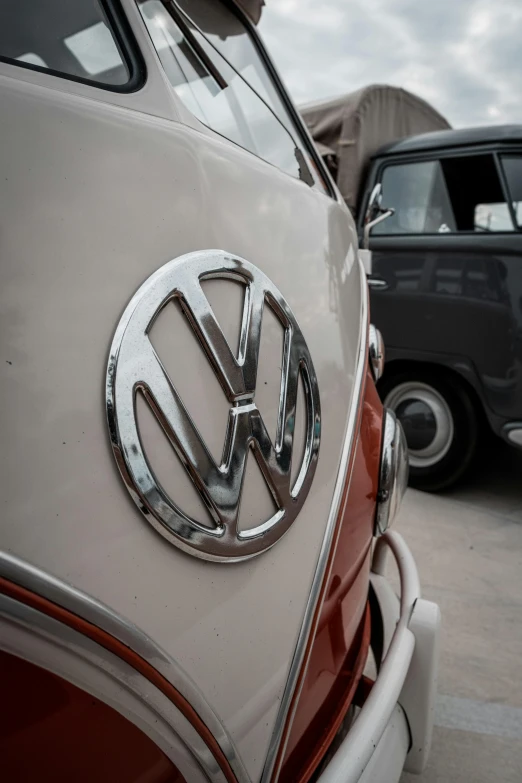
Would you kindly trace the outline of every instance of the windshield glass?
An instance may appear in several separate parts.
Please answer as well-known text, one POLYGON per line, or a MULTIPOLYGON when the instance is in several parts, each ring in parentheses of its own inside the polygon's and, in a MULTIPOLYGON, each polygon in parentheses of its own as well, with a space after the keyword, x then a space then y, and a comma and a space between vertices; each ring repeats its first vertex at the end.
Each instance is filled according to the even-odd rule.
POLYGON ((302 158, 294 140, 271 107, 207 40, 190 18, 173 6, 170 14, 159 0, 146 0, 139 3, 139 7, 168 78, 179 97, 191 112, 203 123, 223 136, 295 177, 305 179, 302 158))

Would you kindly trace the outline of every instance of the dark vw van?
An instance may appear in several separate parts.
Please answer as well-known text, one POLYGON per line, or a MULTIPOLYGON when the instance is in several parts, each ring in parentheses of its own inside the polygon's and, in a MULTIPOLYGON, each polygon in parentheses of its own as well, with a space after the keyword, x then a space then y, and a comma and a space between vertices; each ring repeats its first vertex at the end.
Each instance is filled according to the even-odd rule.
MULTIPOLYGON (((482 422, 513 445, 522 447, 522 126, 501 126, 458 130, 445 129, 413 135, 380 147, 361 166, 353 206, 362 238, 365 223, 385 208, 394 210, 391 216, 374 224, 369 233, 373 261, 369 276, 372 321, 382 332, 386 345, 386 365, 379 389, 385 404, 394 409, 406 432, 409 447, 411 484, 432 491, 446 488, 460 478, 472 460, 482 422)), ((372 119, 368 106, 359 113, 359 134, 372 119)), ((337 152, 331 146, 326 156, 337 152)))

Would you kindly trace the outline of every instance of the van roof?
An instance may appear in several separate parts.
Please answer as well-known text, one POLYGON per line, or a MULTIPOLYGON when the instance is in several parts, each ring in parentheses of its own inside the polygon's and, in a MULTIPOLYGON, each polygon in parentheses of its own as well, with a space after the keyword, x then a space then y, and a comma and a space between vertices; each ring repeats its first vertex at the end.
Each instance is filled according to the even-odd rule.
POLYGON ((374 157, 379 157, 383 155, 391 155, 430 150, 469 146, 479 144, 505 143, 515 141, 522 142, 522 125, 511 124, 511 125, 486 126, 460 129, 442 130, 424 133, 408 137, 383 146, 379 150, 374 157))

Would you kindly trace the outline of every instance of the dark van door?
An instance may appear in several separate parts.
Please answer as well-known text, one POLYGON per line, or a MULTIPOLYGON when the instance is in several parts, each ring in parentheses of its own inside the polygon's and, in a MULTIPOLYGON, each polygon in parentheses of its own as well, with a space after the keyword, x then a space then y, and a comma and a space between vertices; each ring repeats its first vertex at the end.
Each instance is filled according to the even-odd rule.
POLYGON ((387 349, 387 364, 380 391, 386 403, 396 410, 404 425, 409 445, 412 483, 426 489, 440 489, 454 482, 464 471, 472 458, 477 438, 478 409, 482 407, 495 432, 500 433, 522 421, 522 150, 513 148, 505 152, 477 149, 384 158, 377 162, 370 186, 382 182, 382 206, 394 208, 395 214, 372 230, 373 272, 370 280, 372 321, 382 332, 387 349))

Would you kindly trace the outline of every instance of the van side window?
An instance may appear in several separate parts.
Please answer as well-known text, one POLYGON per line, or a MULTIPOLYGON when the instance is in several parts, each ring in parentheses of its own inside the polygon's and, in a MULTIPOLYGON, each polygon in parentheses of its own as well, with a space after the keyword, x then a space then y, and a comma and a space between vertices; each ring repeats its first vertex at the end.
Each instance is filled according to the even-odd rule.
POLYGON ((448 231, 455 231, 456 229, 451 203, 440 165, 438 161, 421 162, 386 166, 382 178, 383 194, 382 203, 387 207, 393 207, 395 211, 394 215, 376 226, 371 233, 376 235, 437 233, 445 225, 448 231))
POLYGON ((522 229, 522 155, 513 156, 509 155, 504 155, 501 159, 508 187, 510 200, 511 199, 518 227, 522 229))
MULTIPOLYGON (((250 71, 248 80, 211 45, 189 17, 173 3, 169 12, 159 0, 138 0, 138 5, 154 45, 167 75, 178 96, 192 113, 203 123, 221 135, 295 177, 313 184, 313 180, 302 153, 288 129, 280 120, 274 108, 274 101, 259 80, 253 89, 254 77, 250 71)), ((221 14, 221 3, 210 3, 214 8, 211 14, 205 4, 198 3, 205 11, 202 17, 209 29, 226 37, 230 31, 228 15, 221 14)), ((242 29, 238 19, 231 15, 235 26, 231 34, 236 34, 238 25, 242 29)))
POLYGON ((27 68, 46 71, 78 81, 83 81, 120 90, 131 81, 131 72, 113 24, 100 0, 3 0, 0 4, 0 59, 27 68))
POLYGON ((371 234, 378 235, 401 234, 428 234, 466 232, 510 232, 514 230, 509 208, 505 198, 493 154, 443 158, 439 160, 387 165, 382 173, 383 206, 395 208, 395 214, 375 227, 371 234))

